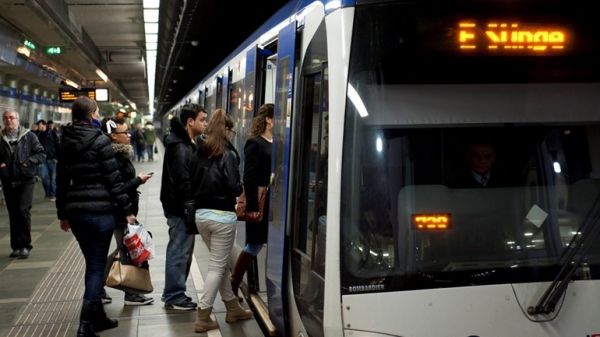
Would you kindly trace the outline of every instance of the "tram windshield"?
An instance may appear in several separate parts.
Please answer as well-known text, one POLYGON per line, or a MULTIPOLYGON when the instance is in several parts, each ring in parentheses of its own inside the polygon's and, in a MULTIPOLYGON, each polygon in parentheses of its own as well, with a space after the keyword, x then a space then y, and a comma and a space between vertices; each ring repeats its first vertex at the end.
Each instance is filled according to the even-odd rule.
MULTIPOLYGON (((599 50, 592 8, 545 2, 543 7, 510 2, 511 6, 463 3, 453 6, 437 3, 435 8, 413 3, 358 6, 355 13, 345 124, 341 202, 342 287, 344 293, 399 290, 524 282, 552 281, 562 263, 561 258, 585 221, 597 221, 589 217, 600 194, 600 83, 599 50)), ((600 277, 600 245, 596 239, 587 256, 592 278, 600 277)))

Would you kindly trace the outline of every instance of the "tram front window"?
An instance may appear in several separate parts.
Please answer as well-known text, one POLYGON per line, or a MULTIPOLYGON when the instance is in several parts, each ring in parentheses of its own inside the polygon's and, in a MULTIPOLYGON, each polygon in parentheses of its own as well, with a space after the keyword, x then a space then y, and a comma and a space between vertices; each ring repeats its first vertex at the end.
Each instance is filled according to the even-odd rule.
MULTIPOLYGON (((600 69, 597 63, 599 47, 592 35, 595 19, 581 6, 565 16, 565 8, 553 3, 540 12, 528 7, 517 8, 520 22, 534 22, 537 31, 543 31, 545 24, 565 33, 564 46, 546 54, 525 51, 490 53, 484 40, 476 40, 474 52, 468 53, 460 49, 457 24, 466 17, 480 26, 491 18, 516 17, 506 11, 474 6, 438 8, 439 13, 458 13, 451 16, 433 13, 430 8, 412 4, 357 7, 353 35, 344 141, 341 212, 342 284, 344 293, 384 291, 522 282, 552 281, 560 266, 560 258, 582 226, 600 193, 600 69), (577 45, 569 39, 577 36, 577 45)), ((594 243, 587 258, 594 279, 600 275, 600 245, 594 243)))

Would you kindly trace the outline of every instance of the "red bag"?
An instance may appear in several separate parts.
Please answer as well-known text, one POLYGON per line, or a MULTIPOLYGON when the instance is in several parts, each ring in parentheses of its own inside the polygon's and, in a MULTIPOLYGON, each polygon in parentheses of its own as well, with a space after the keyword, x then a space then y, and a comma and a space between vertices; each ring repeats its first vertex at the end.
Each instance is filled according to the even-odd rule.
POLYGON ((264 214, 264 210, 267 192, 268 192, 268 187, 260 186, 258 188, 258 201, 259 207, 258 216, 253 216, 249 213, 246 212, 246 205, 247 207, 245 192, 244 190, 238 198, 235 208, 238 220, 241 221, 252 222, 257 223, 262 221, 264 214))
POLYGON ((124 238, 124 243, 129 253, 132 263, 137 266, 141 265, 143 262, 147 261, 150 257, 150 251, 145 248, 143 244, 139 235, 135 234, 124 238))

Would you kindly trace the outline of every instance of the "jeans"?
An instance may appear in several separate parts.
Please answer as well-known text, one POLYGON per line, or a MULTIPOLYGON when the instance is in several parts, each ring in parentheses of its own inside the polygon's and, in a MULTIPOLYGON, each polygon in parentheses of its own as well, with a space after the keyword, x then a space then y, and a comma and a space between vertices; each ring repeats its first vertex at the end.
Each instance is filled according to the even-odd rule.
POLYGON ((228 267, 228 263, 235 236, 237 220, 230 223, 223 223, 203 218, 196 216, 196 222, 199 233, 210 251, 208 267, 208 272, 205 281, 203 292, 199 302, 200 309, 205 309, 213 305, 218 290, 223 301, 228 301, 236 298, 231 287, 230 272, 228 267))
POLYGON ((46 198, 56 198, 56 163, 54 159, 46 159, 43 163, 39 165, 39 173, 41 177, 45 193, 46 198))
POLYGON ((165 214, 169 228, 169 240, 166 251, 165 280, 165 286, 162 297, 162 301, 166 304, 173 304, 180 303, 186 300, 186 281, 188 277, 191 265, 195 239, 194 235, 187 234, 183 218, 170 214, 165 214))
POLYGON ((71 213, 68 218, 72 231, 78 242, 86 263, 85 278, 85 285, 84 300, 96 301, 101 299, 101 293, 105 281, 104 276, 104 272, 111 240, 115 226, 113 214, 93 213, 71 213))
POLYGON ((9 216, 10 230, 10 241, 12 250, 18 250, 22 248, 26 248, 31 249, 31 212, 33 196, 34 184, 13 184, 5 181, 3 188, 7 208, 9 216))
POLYGON ((147 143, 146 148, 148 155, 148 159, 149 161, 153 161, 154 148, 154 144, 148 144, 147 143))

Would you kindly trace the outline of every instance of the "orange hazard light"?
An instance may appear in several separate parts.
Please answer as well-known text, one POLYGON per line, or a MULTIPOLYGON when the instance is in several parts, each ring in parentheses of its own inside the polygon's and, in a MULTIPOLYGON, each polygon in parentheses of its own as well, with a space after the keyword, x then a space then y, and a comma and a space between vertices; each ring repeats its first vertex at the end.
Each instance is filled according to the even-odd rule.
POLYGON ((452 228, 451 214, 447 213, 441 214, 413 214, 412 219, 416 230, 427 230, 435 231, 444 230, 448 230, 452 228))

